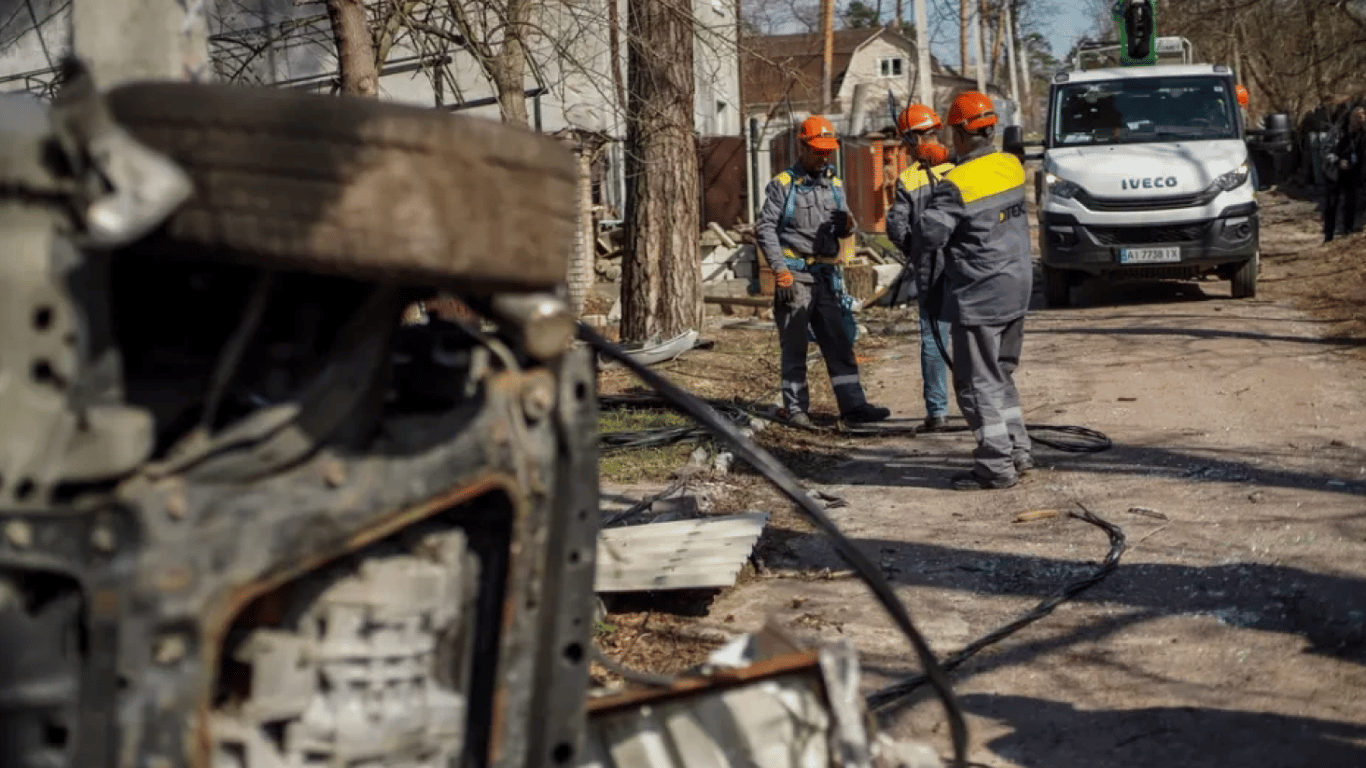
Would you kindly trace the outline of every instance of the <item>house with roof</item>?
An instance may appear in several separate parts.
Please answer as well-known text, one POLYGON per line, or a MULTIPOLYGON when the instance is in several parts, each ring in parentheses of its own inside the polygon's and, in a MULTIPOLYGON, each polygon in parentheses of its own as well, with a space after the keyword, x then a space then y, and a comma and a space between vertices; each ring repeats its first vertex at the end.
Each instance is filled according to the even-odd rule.
MULTIPOLYGON (((903 170, 908 158, 898 149, 889 92, 899 111, 917 94, 919 79, 915 41, 888 28, 859 28, 833 32, 831 111, 826 115, 845 139, 839 159, 856 217, 864 229, 881 229, 881 218, 890 199, 886 176, 903 170)), ((742 96, 751 149, 751 200, 762 201, 763 186, 772 176, 789 166, 795 157, 794 126, 821 109, 823 52, 822 37, 816 33, 745 37, 741 46, 742 96)), ((977 87, 975 78, 963 77, 931 57, 931 80, 935 108, 942 117, 956 94, 977 87)), ((988 91, 1008 124, 1015 110, 998 88, 989 85, 988 91)))
MULTIPOLYGON (((605 142, 594 164, 593 196, 608 219, 624 214, 624 148, 629 39, 626 0, 597 5, 574 3, 532 3, 525 91, 530 126, 548 134, 589 136, 605 142)), ((208 0, 209 51, 217 80, 334 94, 338 86, 336 53, 330 19, 320 4, 281 0, 254 0, 250 3, 208 0)), ((462 30, 442 2, 421 2, 410 14, 417 22, 397 32, 379 74, 379 98, 498 119, 499 110, 489 78, 481 68, 479 46, 466 44, 462 30)), ((743 190, 744 169, 736 5, 725 0, 688 0, 693 22, 695 87, 693 124, 702 144, 704 160, 719 168, 729 167, 708 148, 720 147, 739 158, 737 188, 743 190)), ((52 96, 60 57, 70 43, 71 7, 70 0, 30 0, 29 7, 0 21, 0 92, 23 92, 45 98, 52 96)), ((392 3, 366 3, 373 29, 384 29, 392 3)), ((484 0, 458 0, 472 18, 498 5, 484 0)))

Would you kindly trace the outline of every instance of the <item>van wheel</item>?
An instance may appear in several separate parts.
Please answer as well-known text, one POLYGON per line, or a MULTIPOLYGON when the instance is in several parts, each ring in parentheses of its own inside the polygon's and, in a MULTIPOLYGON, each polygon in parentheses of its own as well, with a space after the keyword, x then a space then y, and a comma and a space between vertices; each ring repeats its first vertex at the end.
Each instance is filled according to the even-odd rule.
POLYGON ((1045 303, 1048 308, 1064 308, 1070 306, 1071 288, 1070 276, 1066 271, 1043 265, 1042 270, 1045 303))
POLYGON ((1256 297, 1259 266, 1259 254, 1254 254, 1254 256, 1241 264, 1233 274, 1230 280, 1232 297, 1236 299, 1256 297))

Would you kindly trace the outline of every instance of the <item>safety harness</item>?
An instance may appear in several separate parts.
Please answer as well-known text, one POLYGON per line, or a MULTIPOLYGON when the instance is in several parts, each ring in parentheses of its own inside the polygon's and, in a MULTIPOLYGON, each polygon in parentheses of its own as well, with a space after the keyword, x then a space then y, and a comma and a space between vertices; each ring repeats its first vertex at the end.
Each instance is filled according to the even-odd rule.
MULTIPOLYGON (((802 257, 788 247, 783 247, 784 262, 790 270, 809 273, 816 279, 825 281, 838 297, 842 308, 842 326, 852 344, 858 339, 858 326, 853 314, 854 298, 845 292, 841 256, 825 257, 814 256, 802 257)), ((777 228, 778 236, 787 227, 795 214, 796 194, 799 186, 815 186, 806 181, 808 175, 799 166, 795 165, 777 176, 777 180, 787 189, 783 213, 777 228)), ((837 209, 844 210, 845 205, 841 181, 827 168, 822 175, 831 180, 832 194, 837 209)))

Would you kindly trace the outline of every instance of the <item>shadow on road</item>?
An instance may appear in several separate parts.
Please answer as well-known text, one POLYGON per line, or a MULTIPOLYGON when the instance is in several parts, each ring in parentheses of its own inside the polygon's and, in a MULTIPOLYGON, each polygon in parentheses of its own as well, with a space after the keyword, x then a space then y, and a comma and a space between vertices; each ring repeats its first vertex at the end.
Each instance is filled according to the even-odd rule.
POLYGON ((1366 766, 1366 748, 1348 741, 1366 739, 1366 725, 1276 714, 1195 707, 1158 707, 1129 710, 1080 710, 1064 702, 1020 696, 977 694, 963 697, 962 703, 969 712, 1013 726, 1013 733, 990 740, 986 746, 1002 757, 1027 768, 1060 768, 1066 766, 1104 766, 1108 768, 1150 768, 1154 766, 1219 767, 1242 765, 1263 768, 1301 768, 1305 766, 1366 766))
MULTIPOLYGON (((1106 476, 1180 480, 1199 483, 1238 483, 1247 486, 1247 492, 1276 488, 1317 491, 1366 498, 1366 482, 1351 476, 1277 466, 1289 461, 1303 460, 1303 451, 1294 448, 1256 449, 1250 448, 1185 450, 1119 443, 1100 453, 1064 453, 1038 444, 1034 459, 1047 469, 1035 473, 1026 483, 1045 481, 1049 472, 1079 472, 1106 476)), ((848 454, 848 447, 803 446, 800 450, 773 449, 773 453, 805 480, 834 484, 947 489, 949 477, 970 467, 974 441, 968 432, 957 432, 907 440, 904 446, 870 446, 859 449, 852 459, 840 459, 848 454)), ((1330 459, 1340 467, 1366 466, 1366 450, 1348 445, 1321 447, 1316 452, 1319 461, 1330 459)), ((1050 430, 1034 429, 1035 437, 1068 438, 1050 430)), ((747 466, 740 471, 753 473, 747 466)))
MULTIPOLYGON (((991 656, 985 663, 991 667, 1027 663, 1033 658, 1076 643, 1094 641, 1132 625, 1164 617, 1191 616, 1206 617, 1228 627, 1300 636, 1305 642, 1304 652, 1366 665, 1366 580, 1312 572, 1292 566, 1244 563, 1197 566, 1168 563, 1121 563, 1119 569, 1104 581, 1076 598, 1078 603, 1100 603, 1131 607, 1132 611, 1077 630, 1072 636, 1042 640, 991 656)), ((1094 552, 1095 560, 1070 560, 1001 552, 980 551, 922 543, 877 539, 856 539, 856 544, 883 566, 885 576, 896 584, 959 591, 985 596, 1041 599, 1094 572, 1107 547, 1103 538, 1082 521, 1059 519, 1037 530, 1057 533, 1063 525, 1075 531, 1077 547, 1094 552)), ((845 567, 825 538, 775 527, 767 532, 764 548, 769 566, 797 565, 809 569, 845 567)))

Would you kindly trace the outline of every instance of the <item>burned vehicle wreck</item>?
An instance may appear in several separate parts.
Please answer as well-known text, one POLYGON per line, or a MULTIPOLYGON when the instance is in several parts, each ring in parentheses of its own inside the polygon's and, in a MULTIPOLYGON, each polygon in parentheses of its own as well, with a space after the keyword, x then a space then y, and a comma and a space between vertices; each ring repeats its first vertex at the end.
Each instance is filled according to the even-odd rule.
POLYGON ((129 83, 103 94, 74 60, 53 103, 0 99, 0 221, 8 257, 0 260, 0 410, 0 765, 4 768, 378 768, 732 765, 738 766, 939 766, 934 751, 875 736, 851 647, 811 649, 773 629, 736 642, 684 678, 645 681, 645 688, 589 696, 589 661, 612 665, 593 645, 598 509, 596 354, 619 363, 721 439, 825 532, 909 641, 922 674, 902 686, 929 685, 943 702, 956 766, 966 766, 967 729, 942 667, 881 572, 788 471, 713 409, 575 321, 562 297, 577 218, 576 161, 557 141, 500 124, 366 99, 308 96, 273 89, 163 82, 129 83), (409 324, 405 310, 441 295, 466 311, 409 324))
POLYGON ((0 460, 0 766, 54 766, 327 766, 568 765, 579 761, 592 616, 593 549, 597 526, 594 377, 591 353, 571 346, 575 325, 558 294, 576 221, 573 155, 548 138, 473 119, 378 102, 219 86, 143 82, 101 94, 74 63, 52 106, 13 98, 1 106, 4 325, 0 391, 5 427, 0 460), (402 325, 403 308, 440 290, 458 295, 481 319, 402 325))

